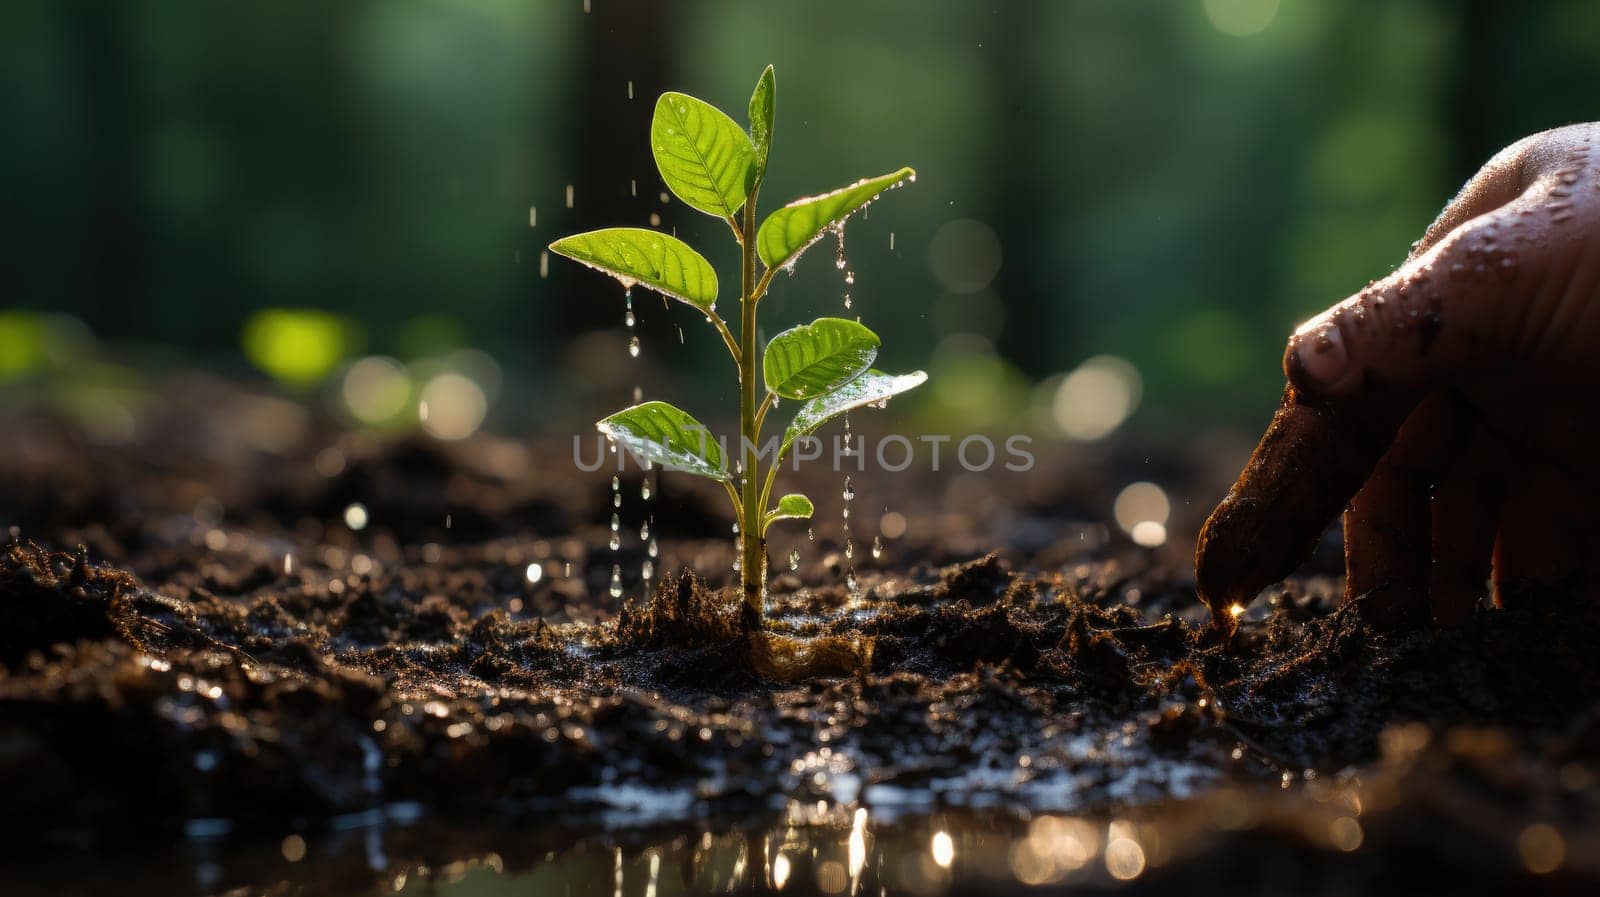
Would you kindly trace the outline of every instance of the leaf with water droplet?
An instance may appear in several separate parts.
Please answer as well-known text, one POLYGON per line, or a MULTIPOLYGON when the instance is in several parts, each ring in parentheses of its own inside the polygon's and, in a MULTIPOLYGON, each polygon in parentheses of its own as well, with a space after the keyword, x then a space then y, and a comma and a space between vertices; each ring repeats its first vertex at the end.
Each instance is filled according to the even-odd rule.
POLYGON ((838 318, 820 318, 810 324, 794 327, 775 336, 768 344, 763 357, 763 371, 768 390, 782 397, 802 400, 823 395, 841 387, 865 372, 876 357, 881 340, 874 332, 857 322, 838 318))
POLYGON ((628 286, 639 284, 708 312, 714 309, 718 288, 715 271, 706 259, 685 243, 672 236, 643 228, 617 227, 581 233, 555 241, 549 247, 552 251, 613 276, 628 286))
POLYGON ((763 530, 772 523, 778 520, 791 519, 808 519, 813 516, 815 508, 812 502, 807 496, 797 493, 790 493, 781 497, 778 501, 775 508, 767 513, 763 522, 763 530))
POLYGON ((876 370, 869 370, 859 377, 833 392, 811 400, 802 406, 786 431, 777 457, 781 459, 796 439, 813 432, 828 421, 853 409, 865 406, 877 406, 890 398, 919 386, 927 380, 927 374, 921 370, 901 375, 892 375, 876 370))
POLYGON ((663 180, 678 198, 696 210, 719 217, 731 217, 741 208, 752 186, 756 169, 756 151, 744 130, 725 113, 699 99, 681 93, 669 92, 659 97, 652 120, 651 136, 654 158, 663 180))
POLYGON ((689 414, 665 402, 650 401, 620 411, 598 422, 597 429, 611 440, 625 448, 638 459, 665 467, 719 480, 730 479, 720 445, 705 427, 689 414))
POLYGON ((765 174, 775 122, 775 75, 773 66, 768 65, 762 74, 750 100, 748 110, 751 137, 755 152, 756 172, 755 181, 759 184, 765 174))
POLYGON ((757 250, 764 264, 773 269, 788 264, 807 248, 821 238, 828 229, 837 225, 883 192, 914 176, 914 170, 908 167, 886 175, 865 179, 826 194, 799 199, 774 212, 761 224, 757 236, 757 250))

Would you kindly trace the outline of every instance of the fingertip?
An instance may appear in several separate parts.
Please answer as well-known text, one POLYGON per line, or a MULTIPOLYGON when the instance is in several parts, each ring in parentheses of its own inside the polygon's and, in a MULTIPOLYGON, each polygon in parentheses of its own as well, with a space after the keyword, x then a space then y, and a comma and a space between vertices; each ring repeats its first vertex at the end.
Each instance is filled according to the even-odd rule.
POLYGON ((1331 398, 1337 391, 1339 384, 1347 378, 1352 366, 1352 351, 1339 323, 1337 315, 1324 315, 1301 326, 1289 340, 1283 363, 1286 377, 1299 393, 1331 398))

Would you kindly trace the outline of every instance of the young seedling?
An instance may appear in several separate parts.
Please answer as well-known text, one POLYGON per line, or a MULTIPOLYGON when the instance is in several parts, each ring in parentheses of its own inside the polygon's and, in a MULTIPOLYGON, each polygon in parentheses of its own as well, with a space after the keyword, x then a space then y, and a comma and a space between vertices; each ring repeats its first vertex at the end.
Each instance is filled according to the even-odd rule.
POLYGON ((805 250, 887 190, 916 178, 909 167, 820 195, 801 198, 775 211, 757 226, 756 201, 766 171, 774 128, 775 82, 771 65, 761 75, 749 104, 749 133, 719 109, 693 97, 671 91, 658 98, 651 126, 652 152, 663 181, 685 205, 726 221, 740 250, 740 310, 737 335, 717 312, 718 280, 711 263, 684 242, 655 230, 621 227, 578 234, 551 243, 551 250, 615 277, 627 288, 642 286, 695 307, 719 332, 738 370, 741 462, 731 468, 718 441, 692 415, 665 402, 649 401, 622 410, 597 422, 600 432, 644 462, 713 479, 724 485, 738 523, 745 620, 759 626, 765 595, 766 529, 777 520, 810 518, 815 507, 808 497, 794 492, 772 501, 772 487, 783 459, 798 440, 854 408, 876 406, 925 382, 924 371, 894 376, 871 368, 881 342, 877 335, 857 321, 827 317, 779 333, 757 352, 757 308, 777 271, 790 269, 805 250), (774 451, 763 452, 759 437, 766 417, 782 398, 802 403, 774 451), (763 454, 771 454, 763 475, 763 454))

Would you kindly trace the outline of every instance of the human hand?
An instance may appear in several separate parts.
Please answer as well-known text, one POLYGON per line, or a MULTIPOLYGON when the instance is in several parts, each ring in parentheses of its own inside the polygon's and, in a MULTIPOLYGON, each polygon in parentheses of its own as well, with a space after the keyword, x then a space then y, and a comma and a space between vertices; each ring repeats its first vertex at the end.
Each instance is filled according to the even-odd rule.
POLYGON ((1221 627, 1231 626, 1233 609, 1294 570, 1312 551, 1331 518, 1344 510, 1346 598, 1378 624, 1457 623, 1469 616, 1491 580, 1494 599, 1501 606, 1545 588, 1594 594, 1600 581, 1600 476, 1596 468, 1600 347, 1600 122, 1537 133, 1499 152, 1452 200, 1398 269, 1301 326, 1289 341, 1284 361, 1289 384, 1274 418, 1239 479, 1202 528, 1196 550, 1197 588, 1221 627))

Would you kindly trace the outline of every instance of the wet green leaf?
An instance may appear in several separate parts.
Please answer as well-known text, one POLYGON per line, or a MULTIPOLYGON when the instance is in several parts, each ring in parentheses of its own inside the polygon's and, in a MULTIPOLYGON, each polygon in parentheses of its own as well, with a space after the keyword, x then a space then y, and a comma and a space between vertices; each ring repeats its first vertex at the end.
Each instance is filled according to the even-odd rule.
POLYGON ((651 401, 627 408, 601 420, 596 425, 600 432, 634 455, 637 459, 659 465, 670 470, 679 470, 718 480, 729 480, 721 448, 710 432, 691 415, 665 402, 651 401))
POLYGON ((756 166, 756 180, 759 184, 766 171, 775 121, 775 75, 773 66, 768 65, 762 74, 750 100, 748 112, 751 128, 751 136, 754 147, 756 166))
POLYGON ((908 391, 927 381, 927 373, 920 371, 899 375, 892 375, 876 370, 871 370, 831 393, 815 398, 803 405, 786 431, 778 455, 780 459, 796 439, 813 432, 828 421, 853 409, 869 405, 881 405, 894 396, 908 391))
POLYGON ((715 271, 707 260, 681 240, 656 231, 639 228, 617 227, 582 233, 558 240, 549 245, 552 251, 613 276, 629 287, 638 284, 707 311, 714 310, 718 289, 715 271))
POLYGON ((812 502, 807 496, 797 493, 790 493, 781 497, 778 501, 775 508, 767 513, 765 517, 765 524, 784 519, 808 519, 813 516, 815 508, 812 502))
POLYGON ((705 102, 681 93, 669 92, 661 96, 656 105, 651 127, 651 140, 654 157, 662 178, 672 192, 688 205, 702 212, 720 217, 731 217, 742 207, 750 189, 755 171, 755 150, 743 129, 726 114, 705 102))
POLYGON ((916 176, 912 168, 907 167, 886 175, 865 179, 826 194, 799 199, 774 212, 761 224, 757 236, 757 250, 764 264, 770 268, 786 265, 822 236, 827 229, 841 222, 886 190, 916 176))
POLYGON ((784 398, 803 400, 817 397, 843 386, 867 370, 876 357, 880 341, 874 332, 857 322, 839 318, 820 318, 810 324, 797 326, 776 335, 767 345, 763 359, 763 369, 767 389, 784 398))

